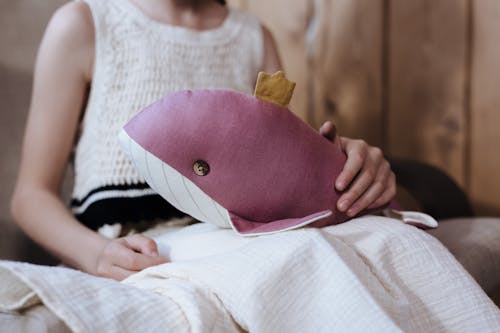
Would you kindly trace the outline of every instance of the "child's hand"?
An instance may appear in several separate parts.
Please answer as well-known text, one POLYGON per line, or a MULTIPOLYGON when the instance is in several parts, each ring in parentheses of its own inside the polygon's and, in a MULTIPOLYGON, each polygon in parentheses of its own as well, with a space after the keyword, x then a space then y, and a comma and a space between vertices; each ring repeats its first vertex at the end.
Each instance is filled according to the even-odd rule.
MULTIPOLYGON (((396 195, 396 178, 390 167, 390 165, 385 159, 381 150, 377 147, 369 146, 364 140, 356 140, 343 137, 338 137, 339 142, 342 149, 347 155, 347 160, 343 170, 337 179, 335 185, 336 189, 340 191, 347 190, 338 200, 337 206, 340 211, 346 211, 348 216, 353 217, 361 211, 367 208, 371 209, 380 207, 388 203, 396 195)), ((337 139, 335 126, 329 121, 323 124, 319 130, 322 135, 332 141, 337 139)))
POLYGON ((165 258, 159 256, 156 243, 151 239, 139 234, 136 234, 131 236, 110 240, 106 244, 103 248, 97 260, 96 272, 99 276, 111 278, 117 280, 122 280, 130 275, 148 267, 168 262, 165 258))

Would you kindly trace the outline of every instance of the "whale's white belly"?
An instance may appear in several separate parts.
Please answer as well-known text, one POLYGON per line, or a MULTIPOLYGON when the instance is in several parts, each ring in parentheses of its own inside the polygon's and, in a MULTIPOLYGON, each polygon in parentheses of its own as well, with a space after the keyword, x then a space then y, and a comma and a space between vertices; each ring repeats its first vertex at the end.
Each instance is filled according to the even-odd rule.
POLYGON ((200 221, 214 224, 226 228, 231 228, 230 218, 227 210, 211 198, 189 179, 185 177, 172 167, 147 151, 133 140, 123 129, 119 135, 119 140, 130 160, 134 163, 137 170, 140 170, 146 181, 153 189, 176 208, 181 211, 190 215, 200 221))

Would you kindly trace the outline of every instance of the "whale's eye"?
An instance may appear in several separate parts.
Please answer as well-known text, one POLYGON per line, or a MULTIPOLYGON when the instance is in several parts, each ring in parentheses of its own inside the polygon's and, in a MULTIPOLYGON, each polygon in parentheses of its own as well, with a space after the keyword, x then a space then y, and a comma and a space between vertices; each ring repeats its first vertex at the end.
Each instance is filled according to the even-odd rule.
POLYGON ((210 170, 208 163, 202 160, 197 160, 193 165, 193 169, 196 175, 200 176, 204 176, 208 174, 210 170))

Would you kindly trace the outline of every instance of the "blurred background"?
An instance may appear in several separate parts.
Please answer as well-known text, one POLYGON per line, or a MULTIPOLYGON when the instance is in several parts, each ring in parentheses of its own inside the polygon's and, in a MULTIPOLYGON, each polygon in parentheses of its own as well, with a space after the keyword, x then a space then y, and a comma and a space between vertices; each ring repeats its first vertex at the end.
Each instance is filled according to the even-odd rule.
MULTIPOLYGON (((387 155, 430 163, 448 173, 470 197, 477 215, 500 216, 500 89, 500 0, 230 0, 229 5, 245 9, 257 15, 274 35, 288 77, 297 83, 290 109, 317 129, 324 120, 333 120, 342 135, 364 139, 371 144, 382 147, 387 155)), ((62 0, 0 0, 0 151, 2 160, 0 168, 0 258, 46 262, 45 254, 25 238, 12 221, 9 212, 9 202, 17 173, 24 125, 29 105, 33 67, 37 49, 47 22, 55 9, 66 2, 62 0)))

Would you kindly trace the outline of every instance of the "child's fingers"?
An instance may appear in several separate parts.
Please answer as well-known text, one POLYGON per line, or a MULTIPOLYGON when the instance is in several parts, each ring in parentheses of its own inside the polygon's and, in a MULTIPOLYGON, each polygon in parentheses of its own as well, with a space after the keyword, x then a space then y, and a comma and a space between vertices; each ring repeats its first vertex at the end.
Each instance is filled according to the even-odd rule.
POLYGON ((373 204, 376 200, 380 198, 385 191, 390 187, 389 184, 390 176, 392 172, 389 163, 383 160, 378 167, 376 176, 372 183, 364 190, 362 194, 352 205, 347 212, 348 216, 352 217, 356 215, 361 211, 373 204))
POLYGON ((388 184, 384 193, 373 203, 367 208, 371 209, 374 208, 378 208, 386 204, 391 200, 393 199, 396 194, 396 178, 392 170, 388 180, 388 184))
POLYGON ((143 254, 151 256, 159 256, 156 242, 151 239, 140 234, 136 234, 131 236, 126 237, 122 238, 125 240, 127 246, 132 249, 143 254))
POLYGON ((366 143, 361 140, 353 140, 349 139, 341 138, 341 141, 343 141, 343 148, 347 156, 347 159, 342 171, 338 177, 336 181, 335 186, 337 190, 342 191, 346 189, 363 167, 365 164, 368 152, 366 143))
POLYGON ((365 192, 369 188, 373 182, 373 177, 370 173, 365 170, 361 172, 361 173, 352 183, 349 188, 346 192, 342 194, 338 201, 337 208, 341 211, 345 212, 349 210, 355 201, 356 202, 365 192))
POLYGON ((380 183, 374 182, 352 205, 347 212, 348 217, 353 217, 366 208, 370 205, 382 195, 384 191, 384 186, 380 183))
POLYGON ((148 267, 158 265, 166 262, 166 259, 158 256, 156 257, 151 256, 136 252, 133 250, 124 246, 123 246, 116 249, 112 264, 131 271, 139 271, 148 267))
POLYGON ((129 276, 137 272, 129 270, 128 270, 118 266, 111 266, 109 269, 109 276, 107 276, 116 280, 121 281, 125 279, 129 276))
POLYGON ((327 121, 320 127, 319 131, 321 135, 325 137, 331 141, 335 141, 334 140, 336 136, 337 132, 335 125, 330 121, 327 121))
POLYGON ((123 238, 111 240, 104 248, 98 259, 97 266, 97 275, 114 279, 121 280, 132 274, 148 267, 158 265, 167 262, 167 260, 159 256, 151 256, 140 253, 129 247, 129 243, 123 238))

